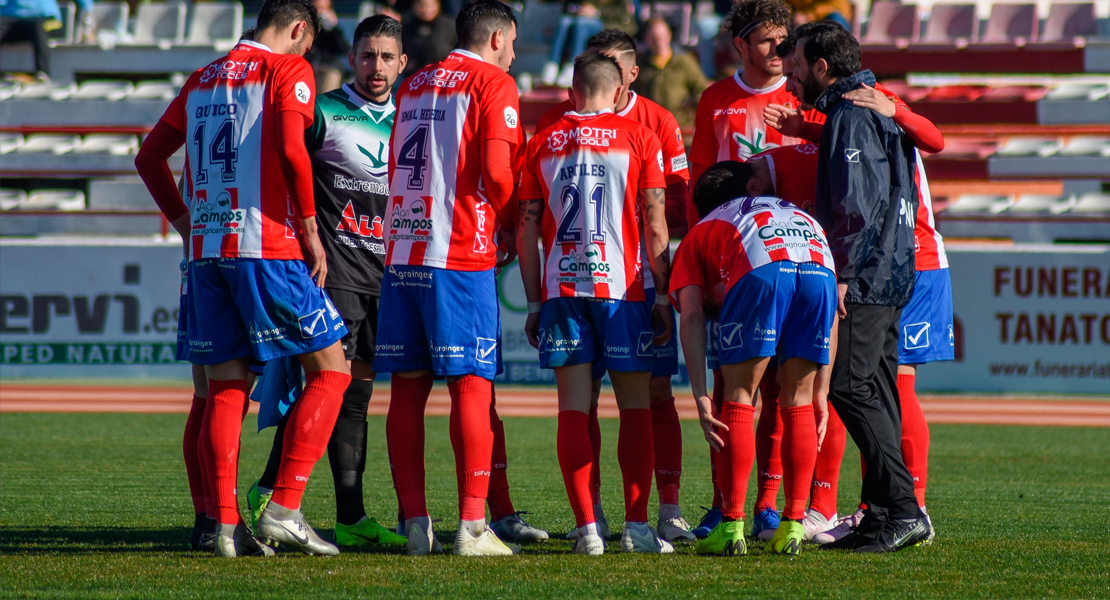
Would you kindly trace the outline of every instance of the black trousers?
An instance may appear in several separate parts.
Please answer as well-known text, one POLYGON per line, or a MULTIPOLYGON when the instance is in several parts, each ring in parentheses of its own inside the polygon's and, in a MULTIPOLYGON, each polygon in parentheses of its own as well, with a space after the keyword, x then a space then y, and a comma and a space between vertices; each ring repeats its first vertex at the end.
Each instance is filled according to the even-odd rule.
POLYGON ((50 49, 48 42, 48 36, 44 28, 44 23, 51 19, 45 17, 37 18, 20 18, 2 17, 0 21, 0 42, 31 41, 33 48, 36 72, 49 74, 50 49))
POLYGON ((847 316, 839 321, 838 345, 831 381, 829 399, 859 449, 866 464, 861 498, 869 507, 863 528, 877 529, 889 519, 915 518, 920 514, 914 491, 912 478, 903 460, 901 449, 901 413, 896 384, 897 378, 900 308, 854 304, 846 304, 847 316))

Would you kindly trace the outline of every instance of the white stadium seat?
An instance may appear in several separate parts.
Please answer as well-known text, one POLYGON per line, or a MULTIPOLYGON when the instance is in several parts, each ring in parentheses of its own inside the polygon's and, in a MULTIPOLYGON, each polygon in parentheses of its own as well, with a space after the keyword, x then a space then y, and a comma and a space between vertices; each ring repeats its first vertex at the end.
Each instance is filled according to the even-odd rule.
POLYGON ((1099 136, 1077 136, 1070 139, 1064 147, 1058 152, 1062 156, 1105 156, 1110 157, 1110 138, 1099 136))
POLYGON ((72 83, 64 84, 42 83, 36 83, 24 87, 12 97, 15 99, 22 100, 41 100, 45 99, 56 100, 64 100, 77 91, 77 85, 72 83))
POLYGON ((138 140, 136 135, 116 134, 90 134, 85 136, 79 145, 72 151, 77 154, 85 154, 104 153, 114 155, 125 155, 136 154, 138 147, 138 140))
MULTIPOLYGON (((113 32, 117 37, 125 36, 128 22, 130 8, 126 2, 102 2, 98 1, 93 5, 92 18, 94 30, 98 32, 113 32)), ((75 40, 83 40, 84 34, 80 27, 75 34, 75 40)))
POLYGON ((235 2, 203 2, 193 4, 189 20, 189 33, 186 42, 190 44, 211 44, 221 42, 232 43, 238 40, 243 30, 243 9, 242 4, 235 2))
POLYGON ((77 91, 69 96, 69 100, 120 100, 126 97, 134 91, 134 87, 132 83, 128 81, 96 80, 91 80, 83 82, 79 85, 77 91))
POLYGON ((25 191, 16 189, 0 189, 0 210, 11 210, 17 207, 26 201, 27 195, 25 191))
POLYGON ((1013 203, 1013 198, 1008 196, 971 194, 960 196, 944 210, 945 213, 959 214, 970 213, 989 213, 996 214, 1003 211, 1013 203))
POLYGON ((22 85, 16 81, 5 79, 0 81, 0 101, 5 100, 14 96, 22 89, 22 85))
POLYGON ((26 137, 23 144, 14 150, 19 154, 40 153, 63 154, 70 152, 80 144, 81 140, 80 136, 75 135, 57 134, 34 134, 26 137))
POLYGON ((31 193, 26 201, 19 205, 19 210, 43 210, 76 211, 85 210, 85 193, 78 190, 36 190, 31 193))
POLYGON ((1086 194, 1080 197, 1074 206, 1071 207, 1069 213, 1080 213, 1110 215, 1110 194, 1094 192, 1086 194))
POLYGON ((1044 157, 1051 156, 1057 153, 1063 145, 1061 140, 1054 138, 1033 138, 1012 138, 1000 147, 995 155, 998 156, 1029 156, 1036 155, 1044 157))
POLYGON ((1075 202, 1074 197, 1062 197, 1051 195, 1043 195, 1027 194, 1019 197, 1016 202, 1007 209, 1005 213, 1038 214, 1059 214, 1068 210, 1075 202))
POLYGON ((127 97, 128 100, 155 100, 168 101, 173 99, 177 95, 179 87, 168 81, 143 81, 135 85, 134 89, 127 97))
POLYGON ((0 133, 0 155, 9 153, 17 149, 24 144, 24 138, 21 134, 15 133, 0 133))
POLYGON ((133 32, 134 44, 181 44, 184 40, 187 8, 184 3, 175 2, 140 3, 133 32))

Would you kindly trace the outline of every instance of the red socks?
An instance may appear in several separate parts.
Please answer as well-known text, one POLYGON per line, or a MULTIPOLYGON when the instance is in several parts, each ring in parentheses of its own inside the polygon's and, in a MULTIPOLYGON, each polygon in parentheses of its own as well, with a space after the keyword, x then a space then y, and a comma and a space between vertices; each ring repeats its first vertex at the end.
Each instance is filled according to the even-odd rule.
POLYGON ((190 493, 195 513, 206 513, 206 497, 202 465, 198 446, 207 399, 194 395, 186 423, 183 436, 183 454, 190 493))
POLYGON ((722 512, 725 518, 742 519, 745 515, 744 510, 748 480, 755 457, 754 430, 754 407, 747 405, 726 401, 722 408, 720 421, 728 426, 730 430, 718 432, 724 440, 725 446, 718 456, 718 482, 722 495, 722 512))
POLYGON ((656 482, 660 504, 679 504, 679 491, 682 463, 682 432, 674 397, 671 397, 667 402, 651 405, 651 416, 654 445, 655 469, 656 482))
POLYGON ((919 506, 924 506, 927 479, 928 454, 930 438, 927 424, 915 391, 915 375, 899 374, 897 378, 897 387, 900 399, 902 422, 902 433, 901 444, 903 459, 914 481, 914 490, 919 506))
POLYGON ((509 492, 509 485, 507 477, 507 456, 504 426, 497 413, 495 403, 495 392, 490 407, 490 419, 493 436, 493 448, 491 464, 491 473, 487 501, 490 511, 491 520, 495 521, 515 513, 509 492))
POLYGON ((592 449, 592 453, 590 477, 590 487, 593 505, 601 505, 601 485, 600 462, 601 450, 602 446, 600 426, 598 416, 598 404, 593 404, 590 409, 588 416, 588 434, 592 449))
POLYGON ((490 481, 494 434, 492 430, 490 420, 492 397, 492 381, 473 375, 468 375, 448 384, 451 399, 450 434, 455 457, 458 486, 460 520, 466 521, 485 520, 485 507, 490 481))
POLYGON ((591 444, 587 443, 589 439, 589 415, 572 409, 558 412, 557 453, 560 467, 570 503, 576 519, 576 528, 596 521, 593 509, 594 502, 591 491, 591 478, 594 452, 591 444))
POLYGON ((424 444, 425 440, 424 412, 433 383, 433 376, 429 374, 420 378, 405 378, 394 375, 391 379, 391 395, 386 427, 395 484, 404 516, 408 519, 429 515, 426 505, 425 492, 424 444))
POLYGON ((817 431, 814 411, 812 405, 792 407, 783 407, 781 410, 784 427, 783 432, 782 459, 785 478, 785 505, 783 513, 784 518, 799 520, 804 518, 817 457, 817 431))
POLYGON ((829 417, 824 440, 821 449, 817 454, 816 463, 812 485, 810 507, 816 510, 828 519, 837 513, 837 499, 839 474, 847 436, 845 427, 830 403, 829 408, 829 417))
MULTIPOLYGON (((720 509, 722 507, 723 497, 718 480, 718 464, 721 454, 710 448, 710 457, 711 479, 713 494, 712 507, 720 509)), ((713 389, 711 398, 715 415, 720 420, 723 401, 723 376, 721 370, 717 369, 713 371, 713 389)))
POLYGON ((755 513, 766 508, 777 509, 777 496, 783 476, 783 466, 781 452, 781 444, 783 437, 783 422, 779 409, 778 397, 780 389, 777 380, 776 369, 767 369, 759 386, 762 400, 760 414, 755 433, 758 493, 755 505, 755 513))
POLYGON ((293 510, 299 509, 304 490, 314 465, 324 455, 341 407, 343 395, 352 380, 349 374, 336 371, 318 371, 305 373, 305 385, 303 393, 290 410, 283 441, 283 451, 271 501, 280 506, 293 510))
POLYGON ((236 486, 239 446, 242 424, 243 407, 247 399, 247 380, 231 380, 225 381, 209 380, 209 401, 202 423, 202 438, 206 444, 205 450, 210 486, 210 494, 214 497, 213 512, 208 512, 207 516, 214 517, 222 524, 235 525, 242 521, 238 511, 236 486))
POLYGON ((650 409, 629 409, 620 411, 620 422, 617 453, 623 481, 625 501, 625 521, 642 523, 647 522, 647 511, 654 465, 654 445, 650 409))

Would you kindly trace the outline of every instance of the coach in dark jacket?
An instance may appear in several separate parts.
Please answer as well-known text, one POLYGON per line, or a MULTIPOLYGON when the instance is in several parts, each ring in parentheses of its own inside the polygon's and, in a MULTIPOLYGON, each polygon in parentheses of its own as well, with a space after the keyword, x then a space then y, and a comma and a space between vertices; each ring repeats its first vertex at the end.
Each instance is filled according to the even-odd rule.
POLYGON ((927 526, 914 495, 912 478, 902 459, 900 409, 896 385, 899 316, 914 287, 914 220, 917 196, 913 176, 915 154, 909 141, 891 119, 842 99, 842 95, 864 83, 875 85, 871 71, 860 71, 860 49, 857 41, 843 27, 831 22, 813 22, 796 30, 795 72, 805 100, 826 115, 820 147, 815 215, 827 234, 837 270, 840 317, 829 398, 861 452, 867 466, 861 497, 868 507, 862 521, 849 535, 822 547, 854 549, 863 552, 891 552, 917 543, 927 536, 927 526))

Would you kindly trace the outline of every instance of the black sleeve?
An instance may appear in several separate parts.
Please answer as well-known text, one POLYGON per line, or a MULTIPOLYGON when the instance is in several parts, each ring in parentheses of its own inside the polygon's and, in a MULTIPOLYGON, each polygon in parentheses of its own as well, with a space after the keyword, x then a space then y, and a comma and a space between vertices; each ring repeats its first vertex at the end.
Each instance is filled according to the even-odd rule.
POLYGON ((825 130, 829 132, 822 149, 828 155, 827 168, 830 198, 833 210, 831 231, 827 232, 839 282, 858 278, 857 267, 862 266, 877 244, 881 233, 886 207, 889 201, 890 175, 887 156, 875 123, 867 110, 848 109, 836 111, 831 120, 825 124, 825 130))

